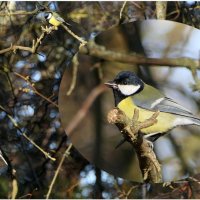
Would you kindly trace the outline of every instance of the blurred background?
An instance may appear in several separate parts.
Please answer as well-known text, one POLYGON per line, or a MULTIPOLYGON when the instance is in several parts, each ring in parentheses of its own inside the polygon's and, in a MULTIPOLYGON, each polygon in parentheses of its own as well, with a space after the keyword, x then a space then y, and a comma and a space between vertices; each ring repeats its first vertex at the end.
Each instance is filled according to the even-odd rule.
MULTIPOLYGON (((73 56, 78 52, 79 42, 61 28, 44 37, 35 54, 20 50, 1 52, 12 45, 26 46, 31 47, 33 40, 40 37, 42 33, 41 26, 49 26, 43 17, 41 7, 58 12, 61 17, 71 24, 70 29, 76 34, 87 40, 92 40, 96 36, 95 41, 111 50, 144 54, 153 56, 153 54, 146 52, 140 38, 130 37, 136 35, 128 25, 121 25, 123 28, 114 28, 107 32, 101 32, 124 23, 148 19, 156 19, 156 2, 104 2, 0 2, 0 87, 0 127, 0 148, 2 156, 6 162, 1 158, 0 181, 0 198, 13 197, 14 189, 18 188, 16 198, 45 198, 57 169, 70 143, 67 133, 75 144, 70 150, 70 154, 64 161, 51 191, 50 198, 154 198, 187 197, 197 198, 199 193, 198 175, 192 177, 165 187, 161 184, 140 184, 132 181, 137 181, 141 178, 133 150, 128 143, 116 150, 114 148, 121 136, 117 128, 107 123, 106 117, 107 111, 113 108, 114 102, 111 91, 104 89, 101 83, 111 79, 121 70, 133 70, 146 82, 157 87, 170 97, 186 107, 199 117, 199 94, 193 90, 194 78, 190 70, 182 67, 173 68, 169 67, 139 66, 108 61, 79 53, 72 61, 73 56), (78 113, 89 97, 93 100, 83 120, 72 129, 72 123, 77 120, 78 113), (75 73, 76 75, 76 85, 70 96, 66 96, 75 73), (37 148, 35 144, 50 154, 46 155, 37 148), (100 158, 95 155, 100 155, 102 147, 104 151, 100 158), (108 134, 110 141, 103 137, 108 134), (89 136, 95 143, 88 141, 89 136), (91 164, 86 159, 91 160, 95 165, 91 164), (56 157, 56 162, 51 159, 56 157), (107 159, 110 163, 105 163, 107 159), (17 182, 17 187, 13 185, 17 182), (133 46, 129 44, 137 44, 133 46)), ((199 130, 194 127, 176 128, 172 133, 158 140, 155 144, 156 153, 163 166, 163 180, 176 180, 184 178, 199 171, 199 130)), ((167 2, 166 19, 186 24, 199 29, 199 2, 167 2)), ((179 52, 180 46, 172 42, 175 52, 179 52)), ((183 50, 178 56, 185 55, 183 50)), ((156 45, 163 41, 158 39, 156 45)), ((168 39, 177 35, 169 35, 168 39)), ((156 29, 162 29, 157 25, 156 29)), ((177 41, 181 41, 177 36, 177 41)), ((199 58, 188 56, 195 59, 199 58)))
MULTIPOLYGON (((115 146, 122 140, 122 136, 117 128, 107 123, 107 114, 114 106, 114 97, 111 89, 106 90, 103 94, 96 98, 90 111, 73 132, 69 132, 67 126, 77 120, 72 116, 80 110, 84 100, 90 102, 86 98, 92 90, 97 90, 97 84, 93 78, 96 70, 99 77, 99 82, 104 83, 113 79, 121 70, 130 70, 138 73, 142 79, 158 88, 169 97, 174 99, 197 115, 198 115, 198 109, 199 93, 193 91, 192 86, 194 83, 191 71, 180 66, 175 68, 164 66, 160 67, 156 66, 127 64, 122 62, 104 61, 98 61, 98 68, 92 70, 92 68, 97 62, 92 56, 81 56, 79 53, 79 69, 76 90, 70 96, 66 95, 72 81, 73 74, 67 69, 61 83, 59 97, 59 107, 62 124, 75 147, 91 162, 96 164, 100 168, 117 176, 125 178, 134 181, 142 181, 142 177, 138 168, 137 158, 131 145, 128 143, 115 150, 115 146), (84 74, 81 74, 81 69, 84 69, 84 74), (182 88, 181 92, 177 87, 182 88), (80 98, 85 96, 85 99, 80 98)), ((197 44, 200 42, 200 31, 192 27, 182 24, 164 20, 147 20, 138 22, 132 22, 117 26, 101 33, 95 38, 96 43, 103 45, 107 49, 131 55, 135 53, 152 58, 168 58, 168 59, 188 57, 198 61, 200 48, 197 44)), ((160 139, 155 143, 156 154, 158 155, 163 169, 163 181, 179 180, 187 176, 198 172, 199 166, 199 140, 198 127, 185 127, 189 129, 187 131, 184 127, 173 130, 171 134, 160 139), (188 147, 189 150, 185 152, 185 141, 191 141, 188 147), (190 134, 190 132, 196 132, 196 134, 190 134)))

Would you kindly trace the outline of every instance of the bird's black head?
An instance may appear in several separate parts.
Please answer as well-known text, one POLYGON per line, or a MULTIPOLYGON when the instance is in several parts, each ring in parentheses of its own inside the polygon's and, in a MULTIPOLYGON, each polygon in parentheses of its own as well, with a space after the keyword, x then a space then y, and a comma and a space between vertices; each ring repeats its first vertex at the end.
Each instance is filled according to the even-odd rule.
POLYGON ((107 86, 112 88, 114 93, 115 99, 118 102, 122 100, 128 96, 134 95, 135 94, 139 92, 144 89, 144 85, 143 81, 132 72, 128 71, 122 71, 117 75, 113 81, 110 81, 104 84, 108 85, 107 86))

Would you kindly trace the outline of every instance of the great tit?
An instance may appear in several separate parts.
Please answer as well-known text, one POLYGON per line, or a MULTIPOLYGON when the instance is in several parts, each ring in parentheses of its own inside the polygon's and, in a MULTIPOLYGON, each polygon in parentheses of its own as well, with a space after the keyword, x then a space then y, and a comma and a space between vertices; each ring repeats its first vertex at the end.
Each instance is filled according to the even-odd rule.
POLYGON ((61 25, 62 24, 69 25, 71 25, 66 22, 65 21, 64 19, 60 17, 57 13, 53 12, 45 12, 44 15, 44 17, 48 22, 49 23, 52 25, 57 27, 61 25))
POLYGON ((132 72, 128 71, 122 71, 117 75, 113 81, 109 81, 105 83, 108 87, 112 88, 114 96, 115 102, 115 106, 117 107, 125 113, 125 115, 132 119, 134 112, 135 108, 139 109, 139 121, 143 121, 151 117, 155 111, 160 111, 160 112, 157 118, 157 123, 149 127, 142 129, 141 132, 145 135, 143 136, 151 141, 154 141, 167 132, 177 126, 186 125, 196 125, 200 126, 200 119, 196 117, 188 110, 163 94, 157 89, 145 83, 138 77, 132 72))

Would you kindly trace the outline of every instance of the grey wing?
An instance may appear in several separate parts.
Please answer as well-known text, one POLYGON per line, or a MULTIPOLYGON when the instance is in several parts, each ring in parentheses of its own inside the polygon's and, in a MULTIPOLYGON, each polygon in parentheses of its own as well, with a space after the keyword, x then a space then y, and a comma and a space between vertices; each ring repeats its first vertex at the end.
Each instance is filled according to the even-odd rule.
POLYGON ((184 107, 177 103, 171 99, 167 97, 164 97, 159 103, 155 104, 152 108, 154 110, 161 110, 159 111, 163 112, 171 113, 183 116, 192 117, 194 117, 192 113, 184 107))
POLYGON ((65 22, 64 19, 59 16, 56 16, 56 19, 59 21, 64 23, 65 22))
POLYGON ((72 25, 66 22, 65 21, 64 19, 59 16, 55 17, 57 18, 57 20, 61 22, 66 24, 67 25, 71 26, 72 25))
POLYGON ((166 97, 158 90, 146 84, 144 90, 141 92, 133 96, 133 100, 135 104, 139 107, 153 111, 157 111, 158 110, 162 112, 170 113, 182 116, 196 118, 191 112, 182 106, 171 99, 167 97, 166 97))
POLYGON ((171 99, 166 97, 162 100, 162 101, 154 106, 153 109, 158 110, 160 110, 162 112, 170 113, 183 117, 182 119, 183 125, 184 123, 184 118, 187 118, 191 120, 189 124, 195 124, 200 126, 200 119, 192 114, 191 112, 182 106, 171 99))

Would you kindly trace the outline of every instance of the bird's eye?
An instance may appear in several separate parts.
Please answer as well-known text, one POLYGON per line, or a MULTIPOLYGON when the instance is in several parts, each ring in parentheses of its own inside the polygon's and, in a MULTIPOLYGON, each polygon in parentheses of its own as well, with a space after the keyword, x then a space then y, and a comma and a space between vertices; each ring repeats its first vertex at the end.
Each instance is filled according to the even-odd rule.
POLYGON ((127 85, 127 81, 124 81, 123 84, 126 85, 127 85))

